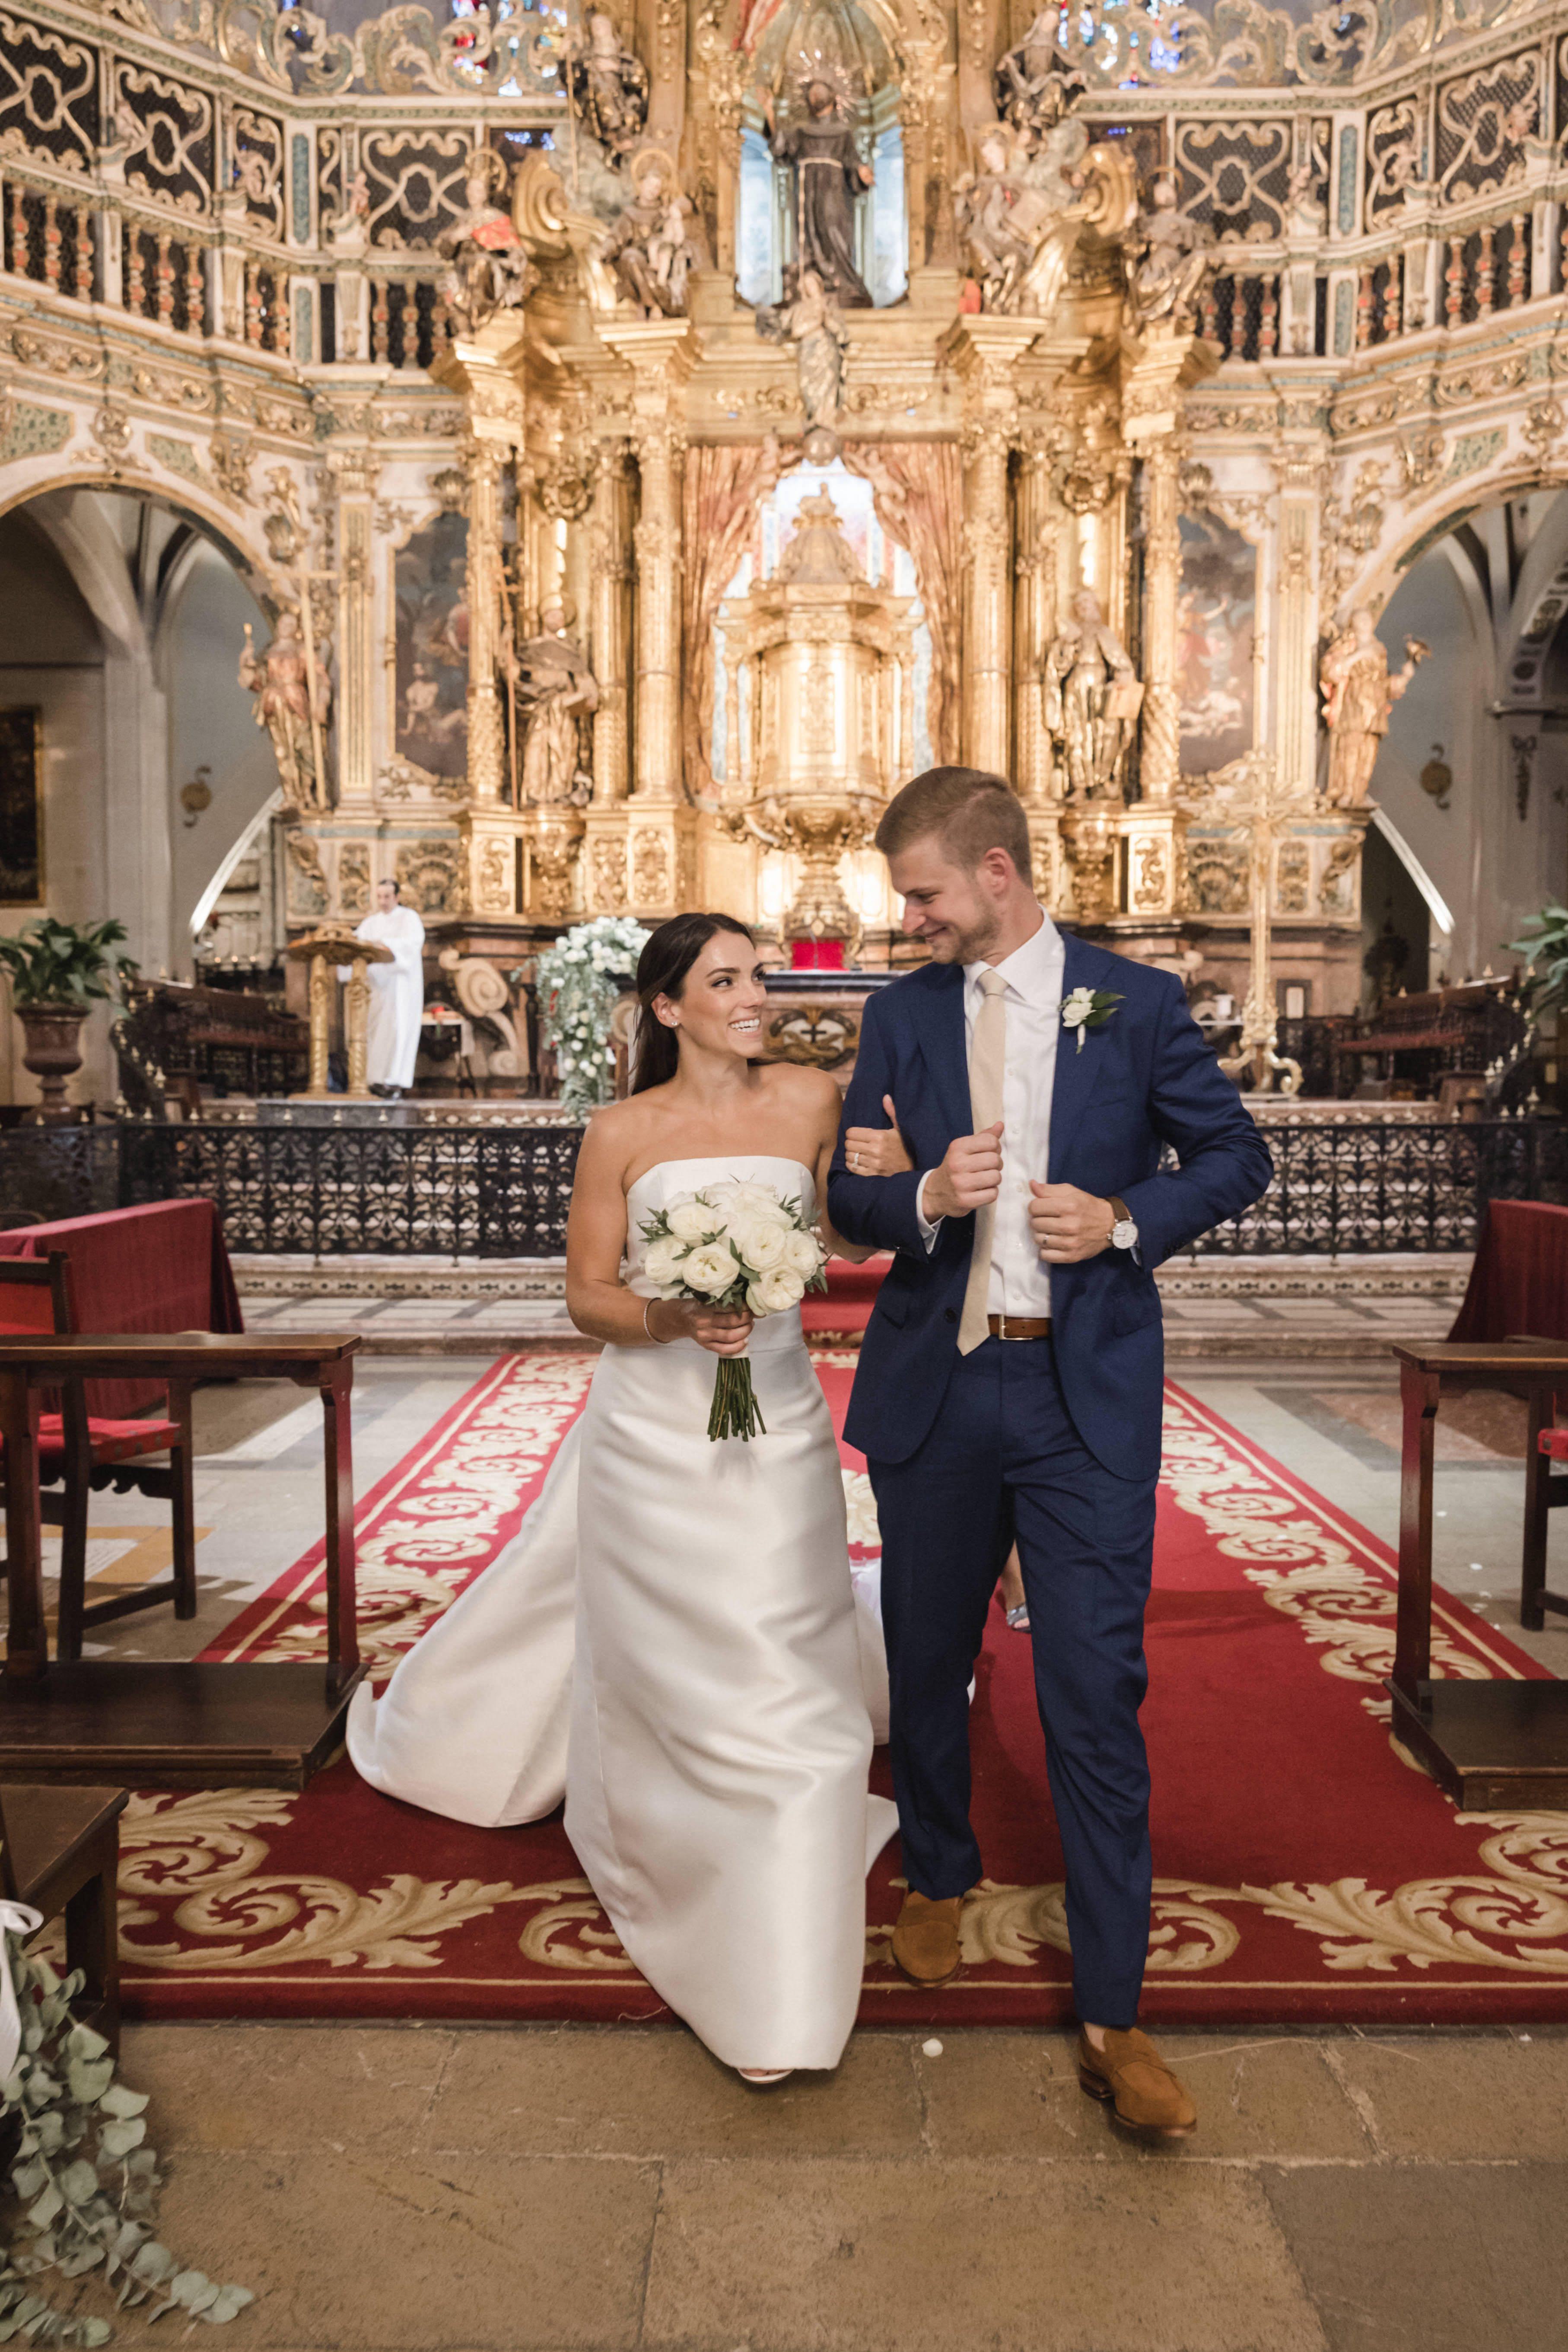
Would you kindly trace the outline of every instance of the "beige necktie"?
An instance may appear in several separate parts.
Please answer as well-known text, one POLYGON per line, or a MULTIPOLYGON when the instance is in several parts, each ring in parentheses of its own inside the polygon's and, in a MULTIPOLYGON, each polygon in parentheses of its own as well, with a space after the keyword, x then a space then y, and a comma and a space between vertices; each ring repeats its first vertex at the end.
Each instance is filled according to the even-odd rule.
MULTIPOLYGON (((969 1068, 973 1131, 978 1134, 1002 1119, 1005 1053, 1005 980, 996 969, 984 966, 979 976, 983 995, 970 1047, 969 1068)), ((990 1204, 975 1211, 972 1256, 958 1336, 960 1353, 968 1354, 988 1337, 988 1301, 996 1206, 990 1204)))

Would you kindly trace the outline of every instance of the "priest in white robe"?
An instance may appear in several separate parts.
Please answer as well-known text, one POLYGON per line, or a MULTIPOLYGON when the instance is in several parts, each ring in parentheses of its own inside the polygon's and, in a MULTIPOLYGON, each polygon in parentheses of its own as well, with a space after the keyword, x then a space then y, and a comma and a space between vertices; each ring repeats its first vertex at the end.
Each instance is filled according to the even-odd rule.
MULTIPOLYGON (((398 882, 384 878, 376 885, 377 909, 357 924, 355 937, 386 946, 395 961, 368 964, 366 971, 371 989, 368 1020, 367 1082, 373 1088, 401 1092, 413 1083, 419 1044, 424 1000, 423 952, 426 932, 418 912, 400 903, 398 882)), ((339 967, 339 978, 348 980, 349 967, 339 967)))

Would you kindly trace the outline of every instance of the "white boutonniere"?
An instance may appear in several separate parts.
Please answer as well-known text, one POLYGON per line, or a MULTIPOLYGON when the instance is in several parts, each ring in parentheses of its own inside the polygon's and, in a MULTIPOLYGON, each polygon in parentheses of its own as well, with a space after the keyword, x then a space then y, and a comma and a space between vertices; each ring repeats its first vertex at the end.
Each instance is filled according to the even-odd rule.
POLYGON ((1082 1052, 1086 1030, 1101 1026, 1114 1016, 1116 1008, 1122 1000, 1121 992, 1091 990, 1084 985, 1072 990, 1061 1003, 1062 1026, 1077 1031, 1077 1051, 1082 1052))

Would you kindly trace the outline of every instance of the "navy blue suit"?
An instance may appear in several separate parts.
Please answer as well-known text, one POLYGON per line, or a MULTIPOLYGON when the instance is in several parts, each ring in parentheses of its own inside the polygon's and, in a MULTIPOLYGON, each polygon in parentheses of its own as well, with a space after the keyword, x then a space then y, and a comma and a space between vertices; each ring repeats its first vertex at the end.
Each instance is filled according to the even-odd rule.
POLYGON ((1161 1446, 1163 1351, 1155 1265, 1262 1195, 1273 1165, 1257 1128, 1191 1017, 1173 977, 1067 936, 1063 988, 1115 991, 1122 1000, 1103 1025, 1058 1041, 1047 1180, 1122 1199, 1140 1230, 1139 1257, 1112 1248, 1078 1265, 1051 1267, 1052 1339, 1016 1344, 991 1338, 964 1358, 956 1344, 972 1247, 973 1217, 943 1220, 928 1255, 915 1212, 919 1181, 972 1126, 961 967, 924 965, 869 999, 844 1125, 882 1126, 889 1094, 917 1168, 889 1180, 852 1176, 840 1141, 828 1183, 831 1222, 849 1241, 895 1251, 863 1340, 845 1433, 867 1456, 883 1536, 883 1604, 892 1700, 891 1754, 908 1884, 935 1899, 964 1893, 984 1873, 969 1819, 968 1688, 999 1566, 1016 1536, 1030 1612, 1037 1693, 1066 1866, 1079 2014, 1106 2027, 1134 2022, 1147 1948, 1151 1882, 1147 1769, 1138 1714, 1147 1682, 1142 1645, 1161 1446), (1168 1143, 1180 1168, 1159 1171, 1168 1143))

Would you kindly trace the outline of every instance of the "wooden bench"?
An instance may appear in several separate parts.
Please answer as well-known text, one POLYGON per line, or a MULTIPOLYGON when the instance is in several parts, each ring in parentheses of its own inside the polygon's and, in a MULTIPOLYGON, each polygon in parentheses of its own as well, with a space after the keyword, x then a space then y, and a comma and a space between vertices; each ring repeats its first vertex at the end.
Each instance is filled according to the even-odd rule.
POLYGON ((45 1922, 64 1916, 67 1971, 82 1970, 86 1984, 72 2011, 80 2021, 103 2034, 118 2055, 120 2031, 119 1959, 117 1925, 118 1818, 128 1802, 128 1791, 107 1788, 47 1788, 0 1786, 0 1894, 42 1913, 45 1922))

